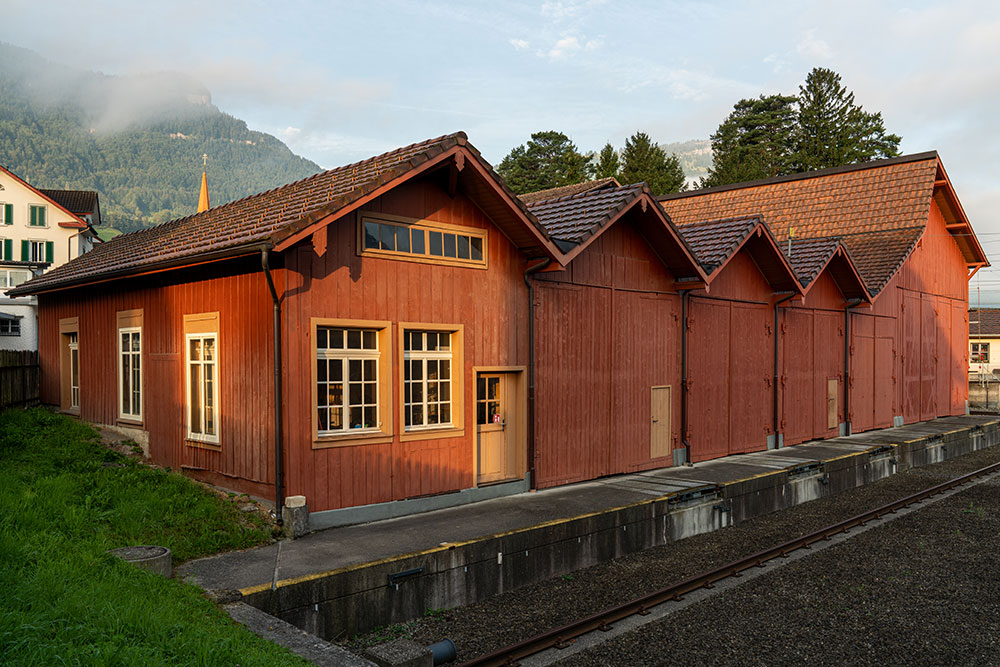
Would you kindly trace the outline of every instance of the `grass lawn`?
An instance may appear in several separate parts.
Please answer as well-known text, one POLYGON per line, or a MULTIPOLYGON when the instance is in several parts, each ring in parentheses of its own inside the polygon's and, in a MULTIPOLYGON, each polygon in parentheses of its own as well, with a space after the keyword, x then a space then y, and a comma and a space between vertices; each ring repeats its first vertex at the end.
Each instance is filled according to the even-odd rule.
POLYGON ((65 417, 39 409, 0 413, 0 664, 185 664, 266 665, 306 664, 293 654, 246 631, 190 585, 139 570, 105 553, 115 547, 148 544, 170 547, 176 562, 220 551, 250 547, 270 540, 270 527, 257 513, 244 513, 233 503, 175 473, 149 468, 101 446, 94 429, 65 417))

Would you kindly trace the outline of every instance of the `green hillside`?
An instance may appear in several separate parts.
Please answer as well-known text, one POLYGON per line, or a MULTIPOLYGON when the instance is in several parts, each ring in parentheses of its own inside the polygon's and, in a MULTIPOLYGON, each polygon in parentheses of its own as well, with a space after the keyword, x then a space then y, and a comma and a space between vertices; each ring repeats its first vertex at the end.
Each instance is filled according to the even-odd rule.
POLYGON ((0 163, 37 187, 98 190, 104 222, 124 232, 193 213, 197 205, 203 153, 209 156, 209 180, 212 205, 217 205, 308 176, 321 170, 317 164, 295 155, 276 137, 247 129, 245 122, 222 112, 210 102, 210 93, 197 82, 172 72, 119 77, 81 71, 52 63, 31 51, 0 43, 0 163))

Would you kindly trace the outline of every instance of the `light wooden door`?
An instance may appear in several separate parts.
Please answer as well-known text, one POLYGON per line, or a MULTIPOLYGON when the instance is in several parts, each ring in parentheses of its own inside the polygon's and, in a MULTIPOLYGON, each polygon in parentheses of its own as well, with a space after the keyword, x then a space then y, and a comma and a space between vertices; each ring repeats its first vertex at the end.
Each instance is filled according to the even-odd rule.
POLYGON ((660 458, 671 454, 671 388, 667 386, 651 387, 651 415, 650 438, 650 458, 660 458))
POLYGON ((477 407, 476 411, 478 452, 478 484, 485 484, 512 479, 516 476, 515 438, 509 436, 509 426, 515 425, 514 404, 511 394, 511 385, 506 374, 497 374, 480 374, 477 378, 477 407))

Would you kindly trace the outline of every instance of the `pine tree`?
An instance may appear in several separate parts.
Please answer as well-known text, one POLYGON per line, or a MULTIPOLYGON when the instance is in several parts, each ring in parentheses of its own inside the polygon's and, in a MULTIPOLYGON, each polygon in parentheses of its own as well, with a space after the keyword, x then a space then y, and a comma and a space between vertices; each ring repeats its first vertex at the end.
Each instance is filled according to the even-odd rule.
POLYGON ((638 132, 627 140, 622 155, 621 181, 626 185, 645 181, 655 196, 682 191, 686 188, 685 176, 679 160, 675 154, 667 155, 663 149, 652 141, 648 135, 643 132, 638 132))
POLYGON ((806 171, 838 166, 899 155, 900 136, 886 133, 881 113, 868 113, 854 103, 854 94, 841 85, 841 76, 829 69, 815 67, 807 77, 804 85, 800 87, 798 120, 793 137, 794 156, 793 161, 796 171, 806 171))
POLYGON ((618 153, 611 143, 607 143, 597 156, 597 162, 592 168, 592 175, 595 179, 612 178, 618 178, 620 169, 620 163, 618 153))
POLYGON ((533 133, 527 143, 514 148, 497 166, 497 171, 516 194, 522 194, 535 191, 583 182, 587 177, 587 158, 579 152, 576 146, 565 134, 555 131, 533 133))
POLYGON ((731 113, 711 136, 713 156, 713 164, 707 176, 700 181, 700 187, 709 187, 730 183, 767 178, 790 172, 792 156, 792 134, 796 123, 795 96, 774 95, 762 96, 756 99, 743 99, 738 102, 731 113))

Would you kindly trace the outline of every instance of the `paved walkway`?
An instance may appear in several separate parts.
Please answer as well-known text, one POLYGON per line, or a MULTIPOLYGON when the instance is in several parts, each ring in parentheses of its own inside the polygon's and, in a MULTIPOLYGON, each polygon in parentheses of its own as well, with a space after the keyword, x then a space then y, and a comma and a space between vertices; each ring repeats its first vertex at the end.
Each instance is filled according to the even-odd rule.
POLYGON ((996 417, 953 417, 762 452, 727 457, 690 466, 668 468, 618 476, 366 524, 328 529, 300 538, 240 552, 234 552, 192 561, 177 568, 177 574, 208 590, 234 590, 246 593, 350 570, 385 561, 488 538, 687 493, 693 495, 722 486, 853 455, 894 442, 901 443, 996 421, 996 417))

